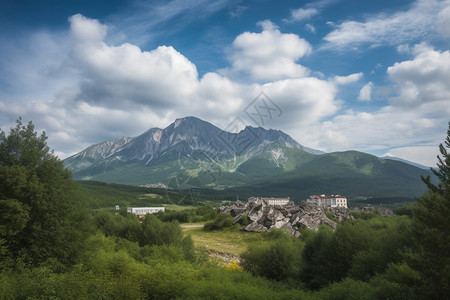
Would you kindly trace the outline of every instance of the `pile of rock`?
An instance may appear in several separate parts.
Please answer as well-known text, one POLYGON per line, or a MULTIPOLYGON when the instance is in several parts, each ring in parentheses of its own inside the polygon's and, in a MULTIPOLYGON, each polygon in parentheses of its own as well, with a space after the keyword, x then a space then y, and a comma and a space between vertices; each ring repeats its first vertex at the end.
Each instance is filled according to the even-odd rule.
POLYGON ((336 230, 336 222, 328 218, 325 212, 331 213, 334 219, 341 221, 354 218, 349 215, 347 208, 329 208, 325 209, 313 203, 302 202, 298 205, 293 204, 289 204, 282 206, 277 206, 269 205, 264 202, 257 203, 253 202, 247 203, 237 201, 229 206, 223 206, 219 208, 219 212, 230 214, 234 219, 234 223, 239 223, 245 214, 250 222, 243 230, 253 232, 262 232, 267 231, 273 228, 277 228, 284 229, 292 235, 296 236, 300 235, 299 229, 306 227, 313 230, 318 230, 319 225, 325 224, 336 230))
POLYGON ((366 213, 375 213, 379 214, 383 216, 393 216, 394 214, 392 210, 387 208, 374 206, 363 206, 352 209, 352 211, 366 213))

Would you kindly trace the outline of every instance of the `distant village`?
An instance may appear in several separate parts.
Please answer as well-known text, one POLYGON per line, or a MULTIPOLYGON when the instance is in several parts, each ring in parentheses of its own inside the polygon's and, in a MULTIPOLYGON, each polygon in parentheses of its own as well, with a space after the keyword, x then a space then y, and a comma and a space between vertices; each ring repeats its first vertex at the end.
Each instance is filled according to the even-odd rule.
MULTIPOLYGON (((332 195, 328 196, 323 194, 321 195, 313 195, 308 198, 305 202, 314 203, 320 207, 343 208, 347 208, 347 197, 340 195, 332 195)), ((265 197, 255 197, 253 196, 248 198, 248 202, 261 203, 265 203, 266 205, 279 206, 283 206, 292 203, 289 197, 285 198, 265 197)), ((138 216, 143 216, 147 214, 152 214, 160 212, 165 212, 165 207, 128 207, 126 212, 134 214, 138 216)), ((118 206, 115 207, 118 209, 118 206)))

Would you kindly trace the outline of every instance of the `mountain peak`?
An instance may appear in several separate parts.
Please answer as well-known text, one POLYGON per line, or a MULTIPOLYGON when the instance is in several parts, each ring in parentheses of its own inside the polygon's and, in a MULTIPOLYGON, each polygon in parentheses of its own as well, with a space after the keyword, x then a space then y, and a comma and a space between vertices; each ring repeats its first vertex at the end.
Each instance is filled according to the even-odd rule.
MULTIPOLYGON (((209 153, 211 157, 220 157, 225 160, 230 160, 229 165, 233 164, 238 156, 241 163, 265 151, 267 144, 278 144, 285 147, 309 151, 282 131, 249 126, 238 133, 231 133, 223 130, 208 122, 193 116, 187 116, 176 120, 164 129, 156 128, 151 128, 144 133, 134 138, 120 139, 92 146, 76 155, 65 160, 65 165, 77 171, 86 168, 92 168, 96 172, 102 172, 114 165, 127 163, 147 166, 168 153, 172 153, 174 157, 189 157, 205 153, 209 153), (89 161, 84 160, 89 157, 89 161)), ((204 155, 199 156, 204 160, 204 155)))
POLYGON ((174 128, 175 128, 182 124, 186 124, 201 123, 207 123, 207 122, 200 119, 196 117, 192 116, 187 116, 182 118, 178 118, 171 124, 174 124, 174 128))
POLYGON ((285 194, 290 190, 297 196, 305 197, 318 191, 359 195, 380 196, 378 189, 372 192, 373 180, 381 183, 383 193, 389 196, 404 195, 411 195, 412 191, 421 191, 419 175, 426 171, 400 163, 387 163, 367 154, 349 152, 319 155, 319 151, 304 147, 283 131, 249 126, 237 133, 222 130, 210 123, 195 117, 190 116, 177 119, 164 129, 153 128, 134 138, 120 138, 91 146, 79 153, 64 160, 65 166, 72 170, 74 178, 140 185, 161 184, 172 186, 172 182, 176 182, 175 188, 207 187, 218 188, 255 184, 252 188, 252 193, 259 188, 260 192, 267 192, 267 187, 285 194), (344 186, 335 183, 344 181, 344 186), (360 181, 355 184, 355 178, 360 181))

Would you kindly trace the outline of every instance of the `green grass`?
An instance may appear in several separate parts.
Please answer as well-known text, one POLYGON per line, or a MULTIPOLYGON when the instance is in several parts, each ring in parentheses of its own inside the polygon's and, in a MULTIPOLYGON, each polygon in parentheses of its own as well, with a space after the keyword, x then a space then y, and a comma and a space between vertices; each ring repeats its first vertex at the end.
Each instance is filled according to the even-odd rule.
POLYGON ((175 211, 180 211, 188 209, 192 209, 194 207, 186 205, 167 204, 162 204, 163 208, 164 206, 166 210, 175 211))
POLYGON ((246 251, 249 245, 257 243, 264 243, 267 239, 264 234, 240 231, 229 231, 225 230, 221 231, 204 231, 203 228, 186 228, 182 230, 186 234, 191 236, 194 242, 195 247, 201 250, 205 250, 209 252, 213 252, 237 257, 245 251, 246 251))

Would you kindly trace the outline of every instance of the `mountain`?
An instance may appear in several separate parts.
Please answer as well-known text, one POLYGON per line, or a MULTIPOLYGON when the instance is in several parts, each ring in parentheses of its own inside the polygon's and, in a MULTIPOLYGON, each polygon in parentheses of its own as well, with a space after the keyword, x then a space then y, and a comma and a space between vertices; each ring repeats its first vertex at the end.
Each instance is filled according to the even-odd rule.
POLYGON ((213 164, 225 171, 233 171, 242 163, 266 151, 268 145, 276 144, 284 148, 295 149, 318 153, 318 151, 304 147, 286 134, 277 130, 268 130, 261 128, 247 127, 238 133, 232 133, 224 131, 209 123, 194 117, 186 117, 175 121, 165 129, 153 128, 134 138, 123 137, 91 146, 77 154, 68 158, 64 161, 66 166, 71 169, 76 179, 94 179, 115 182, 124 180, 128 183, 137 184, 143 184, 154 183, 152 172, 161 181, 157 167, 171 165, 177 169, 183 169, 185 164, 189 165, 195 162, 203 162, 207 164, 213 164), (135 178, 124 179, 114 173, 126 171, 132 172, 136 168, 146 175, 139 179, 135 178), (143 178, 147 175, 151 176, 150 181, 143 178))
POLYGON ((317 155, 313 155, 312 159, 305 161, 292 170, 283 173, 268 181, 264 180, 254 183, 251 187, 247 186, 235 187, 230 193, 240 195, 244 197, 260 194, 271 196, 290 196, 296 199, 305 199, 314 194, 339 194, 354 198, 364 199, 379 198, 413 198, 422 194, 426 188, 419 176, 433 176, 431 172, 402 162, 388 159, 382 159, 372 155, 356 151, 346 151, 317 155))
POLYGON ((420 175, 429 175, 430 172, 398 161, 381 159, 372 155, 354 151, 327 153, 305 147, 280 130, 248 127, 236 133, 224 131, 209 123, 194 117, 187 117, 177 120, 164 129, 153 128, 134 138, 123 137, 91 146, 64 161, 66 167, 72 170, 75 179, 100 181, 135 185, 168 187, 176 189, 195 188, 210 188, 245 194, 257 193, 267 195, 288 195, 294 197, 305 197, 312 194, 337 193, 353 196, 418 196, 425 188, 420 179, 420 175))

